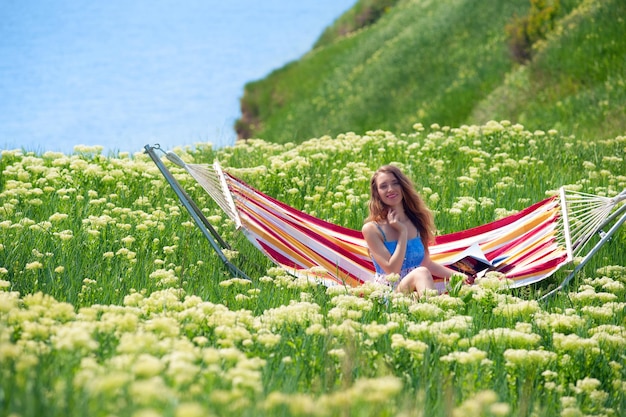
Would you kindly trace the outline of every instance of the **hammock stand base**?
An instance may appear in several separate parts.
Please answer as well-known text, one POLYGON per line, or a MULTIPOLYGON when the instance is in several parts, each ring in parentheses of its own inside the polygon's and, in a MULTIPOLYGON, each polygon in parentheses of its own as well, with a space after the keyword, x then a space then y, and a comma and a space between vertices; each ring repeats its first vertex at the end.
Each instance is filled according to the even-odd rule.
MULTIPOLYGON (((184 168, 198 181, 199 179, 190 168, 190 165, 185 164, 177 155, 163 150, 157 144, 153 146, 145 145, 145 151, 157 166, 188 212, 222 262, 235 276, 250 280, 251 278, 229 261, 224 253, 225 249, 231 248, 222 238, 188 194, 183 189, 164 164, 155 151, 162 151, 171 162, 184 168)), ((585 236, 573 243, 567 219, 567 214, 570 208, 566 206, 565 190, 561 188, 561 196, 562 212, 565 213, 565 222, 568 259, 571 263, 574 253, 572 246, 577 246, 581 251, 592 235, 598 234, 600 239, 589 252, 582 257, 576 266, 561 282, 557 287, 541 297, 541 301, 564 289, 574 277, 611 238, 626 221, 626 203, 620 207, 611 214, 606 216, 599 224, 595 224, 585 236), (603 228, 610 227, 609 232, 604 232, 603 228)), ((220 203, 210 191, 215 190, 207 190, 204 184, 201 184, 216 202, 232 217, 236 210, 230 211, 234 205, 231 200, 227 202, 223 201, 220 203)), ((620 202, 626 199, 626 189, 612 199, 603 198, 610 201, 609 211, 620 202)), ((240 220, 235 213, 235 223, 240 227, 240 220)), ((227 184, 223 183, 219 186, 228 189, 227 184)), ((605 200, 601 209, 607 210, 605 200)), ((228 198, 232 197, 227 190, 228 198)), ((283 206, 283 210, 288 208, 283 206)), ((224 193, 223 188, 220 192, 224 193)), ((217 169, 221 171, 218 165, 217 169)))

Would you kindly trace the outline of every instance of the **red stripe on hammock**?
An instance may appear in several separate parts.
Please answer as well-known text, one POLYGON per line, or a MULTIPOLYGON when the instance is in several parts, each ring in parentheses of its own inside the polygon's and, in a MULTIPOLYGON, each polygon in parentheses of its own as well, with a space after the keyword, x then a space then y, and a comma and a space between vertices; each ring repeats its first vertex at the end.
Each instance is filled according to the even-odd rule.
MULTIPOLYGON (((359 231, 331 223, 310 215, 302 211, 296 209, 269 196, 245 183, 245 182, 226 173, 230 179, 252 190, 257 194, 270 201, 295 217, 299 217, 306 222, 318 225, 319 227, 326 228, 335 232, 347 235, 356 238, 362 238, 362 233, 359 231)), ((238 191, 231 189, 231 192, 238 191)))
MULTIPOLYGON (((284 267, 300 271, 306 270, 307 268, 294 262, 261 241, 257 240, 257 241, 269 258, 275 263, 284 267)), ((347 278, 344 281, 350 285, 360 285, 365 283, 365 281, 348 273, 348 272, 340 268, 336 269, 341 273, 341 275, 347 278)), ((338 274, 327 271, 332 280, 337 283, 342 284, 345 282, 340 278, 339 278, 338 274)))
MULTIPOLYGON (((553 244, 553 242, 549 241, 534 248, 523 255, 516 259, 514 264, 508 264, 505 259, 501 265, 496 267, 496 270, 505 274, 509 271, 517 267, 526 260, 533 257, 537 253, 553 244)), ((529 265, 541 265, 541 263, 537 263, 537 259, 536 261, 530 263, 529 265)), ((545 255, 542 257, 545 258, 545 255)))
MULTIPOLYGON (((495 230, 508 225, 520 219, 536 210, 540 207, 549 203, 557 198, 557 196, 553 196, 536 203, 524 209, 517 213, 489 223, 461 231, 438 236, 435 239, 435 245, 449 243, 495 230)), ((243 181, 227 173, 226 174, 231 180, 251 190, 284 210, 294 217, 298 217, 305 221, 354 238, 364 239, 361 231, 337 225, 310 215, 294 208, 252 187, 243 181)), ((230 191, 250 200, 245 194, 234 189, 230 191)))
MULTIPOLYGON (((362 267, 370 271, 374 272, 375 270, 372 262, 359 256, 355 253, 347 250, 337 244, 322 234, 316 232, 311 228, 298 223, 287 217, 279 217, 274 213, 253 199, 247 197, 242 193, 237 190, 232 190, 235 194, 245 198, 247 202, 280 221, 285 223, 302 233, 312 240, 322 245, 352 261, 362 267)), ((330 263, 335 262, 316 252, 330 263)), ((243 210, 249 208, 244 206, 239 208, 243 210)), ((263 229, 271 230, 268 226, 263 229)))
POLYGON ((544 271, 548 272, 552 270, 555 270, 560 267, 562 263, 566 261, 568 255, 564 254, 563 256, 556 258, 551 259, 541 264, 536 265, 532 268, 520 271, 513 274, 507 275, 506 274, 507 278, 514 280, 521 279, 534 276, 539 275, 539 272, 544 271))
POLYGON ((553 196, 534 204, 531 206, 517 213, 489 223, 465 230, 444 235, 437 236, 435 239, 435 244, 446 244, 478 235, 504 227, 522 218, 528 214, 536 210, 541 206, 549 203, 558 197, 553 196))
MULTIPOLYGON (((260 222, 246 210, 244 213, 251 223, 253 222, 256 226, 272 236, 288 249, 300 255, 300 257, 305 258, 308 265, 290 259, 271 247, 270 243, 262 240, 260 236, 255 236, 255 240, 261 245, 269 256, 274 256, 280 263, 291 266, 296 269, 307 269, 314 266, 318 266, 318 263, 311 258, 305 251, 293 246, 294 245, 268 226, 260 222)), ((329 241, 325 244, 334 251, 338 253, 345 253, 357 263, 366 269, 372 273, 375 271, 372 263, 370 268, 370 265, 367 261, 346 250, 329 241)), ((338 266, 333 259, 332 261, 317 251, 312 252, 325 260, 328 264, 334 264, 336 271, 340 272, 342 276, 353 276, 346 270, 338 266)), ((295 228, 307 235, 311 235, 307 229, 289 220, 278 219, 287 222, 295 228)), ((246 200, 254 205, 264 212, 268 212, 265 208, 250 199, 246 200)), ((331 271, 327 271, 335 277, 337 274, 331 271)), ((318 235, 312 234, 313 237, 322 238, 318 235)), ((263 216, 255 212, 255 216, 263 216)))
MULTIPOLYGON (((534 228, 530 231, 511 241, 499 248, 497 248, 485 255, 490 259, 488 260, 496 259, 501 256, 509 252, 514 248, 527 241, 534 236, 539 234, 547 228, 552 225, 552 222, 547 222, 543 224, 534 228)), ((553 237, 550 241, 556 241, 553 237)))

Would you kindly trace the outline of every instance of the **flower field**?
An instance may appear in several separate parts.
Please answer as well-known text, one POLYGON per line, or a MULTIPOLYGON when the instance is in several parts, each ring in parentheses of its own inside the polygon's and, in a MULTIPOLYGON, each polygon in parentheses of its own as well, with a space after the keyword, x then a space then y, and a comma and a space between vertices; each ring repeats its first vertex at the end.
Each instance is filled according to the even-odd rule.
MULTIPOLYGON (((453 286, 446 295, 428 294, 416 300, 371 283, 358 288, 324 287, 276 269, 250 244, 183 169, 166 164, 231 247, 227 254, 252 280, 231 277, 146 153, 103 155, 100 147, 77 146, 73 155, 6 150, 0 154, 0 413, 4 416, 408 416, 620 416, 626 413, 626 229, 622 228, 563 291, 543 301, 538 298, 565 278, 567 270, 531 287, 512 290, 495 274, 471 286, 453 286)), ((399 136, 383 131, 315 138, 299 144, 275 144, 256 139, 216 150, 206 143, 174 151, 187 162, 210 163, 216 158, 231 173, 273 197, 320 218, 359 230, 366 215, 369 177, 381 164, 396 163, 410 176, 433 211, 439 233, 450 233, 498 219, 553 194, 560 186, 611 197, 626 189, 626 136, 584 141, 552 131, 528 131, 522 126, 503 121, 457 128, 415 125, 413 131, 399 136)))

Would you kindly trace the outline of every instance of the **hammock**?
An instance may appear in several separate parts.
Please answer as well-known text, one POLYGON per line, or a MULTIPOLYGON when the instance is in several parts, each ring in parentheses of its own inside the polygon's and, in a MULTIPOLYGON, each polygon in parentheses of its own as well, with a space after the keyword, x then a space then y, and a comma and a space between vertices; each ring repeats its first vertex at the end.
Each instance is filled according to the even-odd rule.
MULTIPOLYGON (((624 212, 626 204, 614 211, 619 202, 626 199, 626 190, 614 198, 605 197, 568 190, 561 188, 558 194, 540 201, 517 213, 487 224, 450 234, 438 236, 429 248, 432 260, 448 266, 471 247, 478 247, 492 266, 489 270, 500 272, 510 280, 513 288, 528 285, 545 279, 577 257, 585 256, 569 277, 565 279, 557 289, 562 288, 567 282, 610 237, 626 219, 626 213, 606 233, 601 230, 624 212), (596 233, 600 233, 601 240, 589 251, 588 245, 596 233)), ((184 168, 196 180, 253 244, 275 263, 296 276, 307 276, 328 285, 342 285, 357 286, 373 280, 375 271, 361 232, 322 220, 291 207, 263 193, 223 170, 217 161, 212 165, 186 164, 174 153, 166 152, 167 159, 184 168)), ((161 148, 146 145, 145 150, 152 158, 224 261, 237 273, 243 274, 225 259, 215 239, 221 240, 196 206, 180 187, 153 150, 161 148), (208 225, 210 234, 205 231, 208 225)), ((442 291, 446 282, 435 276, 435 285, 442 291)))

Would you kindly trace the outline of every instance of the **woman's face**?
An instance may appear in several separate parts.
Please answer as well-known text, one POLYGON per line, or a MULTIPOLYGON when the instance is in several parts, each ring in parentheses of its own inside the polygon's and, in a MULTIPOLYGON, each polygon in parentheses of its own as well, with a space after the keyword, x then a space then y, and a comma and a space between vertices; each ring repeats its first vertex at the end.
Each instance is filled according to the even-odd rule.
POLYGON ((393 173, 380 172, 376 178, 375 185, 381 200, 386 206, 396 206, 402 202, 402 188, 400 182, 393 173))

